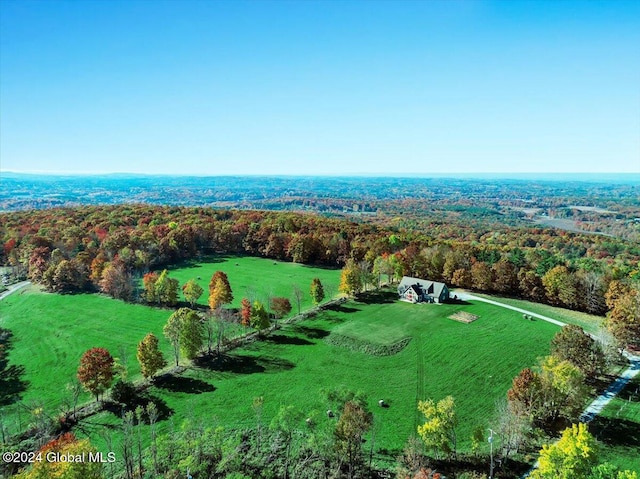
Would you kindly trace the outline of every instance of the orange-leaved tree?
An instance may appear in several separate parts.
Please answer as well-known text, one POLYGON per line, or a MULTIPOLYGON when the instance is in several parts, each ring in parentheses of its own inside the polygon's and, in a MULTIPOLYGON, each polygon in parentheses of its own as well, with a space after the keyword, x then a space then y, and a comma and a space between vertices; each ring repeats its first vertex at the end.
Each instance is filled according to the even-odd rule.
POLYGON ((86 351, 81 358, 79 367, 77 373, 77 378, 85 389, 95 395, 97 401, 100 395, 110 387, 114 376, 114 359, 106 349, 95 347, 86 351))

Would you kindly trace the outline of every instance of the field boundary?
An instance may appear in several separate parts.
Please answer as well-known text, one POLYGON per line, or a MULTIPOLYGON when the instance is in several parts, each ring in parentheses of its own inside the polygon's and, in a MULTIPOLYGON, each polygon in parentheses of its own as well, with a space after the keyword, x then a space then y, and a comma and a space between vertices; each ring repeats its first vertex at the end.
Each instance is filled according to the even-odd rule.
POLYGON ((337 333, 332 333, 324 340, 329 344, 339 347, 345 348, 349 350, 375 356, 389 356, 397 354, 403 350, 408 345, 412 338, 410 337, 406 337, 389 345, 379 344, 347 336, 337 333))

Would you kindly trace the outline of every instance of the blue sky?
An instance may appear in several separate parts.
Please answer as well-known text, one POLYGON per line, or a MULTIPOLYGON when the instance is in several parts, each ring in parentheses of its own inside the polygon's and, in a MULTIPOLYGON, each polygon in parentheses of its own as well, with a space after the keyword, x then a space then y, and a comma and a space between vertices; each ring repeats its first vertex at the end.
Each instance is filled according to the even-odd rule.
POLYGON ((0 169, 17 171, 166 173, 171 174, 345 174, 501 172, 640 172, 640 2, 610 1, 382 1, 124 1, 31 1, 1 0, 0 5, 0 169))

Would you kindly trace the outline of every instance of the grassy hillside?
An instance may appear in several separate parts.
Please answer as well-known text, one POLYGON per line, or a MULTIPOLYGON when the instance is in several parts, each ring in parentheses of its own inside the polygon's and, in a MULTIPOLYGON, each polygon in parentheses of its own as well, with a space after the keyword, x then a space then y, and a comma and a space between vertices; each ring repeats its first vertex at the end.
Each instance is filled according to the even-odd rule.
POLYGON ((312 278, 319 277, 324 286, 327 297, 337 294, 341 270, 313 267, 300 264, 283 262, 254 257, 217 256, 199 262, 195 262, 169 270, 170 276, 177 279, 181 285, 194 278, 205 291, 199 301, 200 305, 207 305, 210 278, 219 269, 227 274, 234 298, 231 307, 239 307, 243 297, 252 297, 266 303, 268 297, 280 296, 289 298, 295 311, 297 307, 294 300, 293 291, 294 286, 299 287, 303 294, 301 304, 302 309, 307 309, 312 306, 309 290, 312 278))
MULTIPOLYGON (((163 421, 159 428, 166 431, 188 418, 209 425, 218 424, 236 427, 255 424, 256 418, 251 406, 253 397, 264 396, 263 424, 268 424, 281 405, 293 405, 307 416, 314 416, 327 427, 334 420, 326 417, 325 411, 332 406, 323 399, 323 390, 338 387, 364 392, 375 415, 375 448, 379 458, 393 459, 413 432, 420 418, 416 411, 417 400, 429 398, 440 399, 448 395, 455 396, 460 422, 458 433, 460 449, 468 449, 472 430, 477 424, 487 428, 492 425, 496 399, 504 397, 513 377, 524 367, 535 364, 537 357, 548 354, 549 342, 558 327, 541 321, 524 321, 521 314, 483 303, 459 305, 415 305, 399 302, 368 303, 353 301, 324 312, 314 319, 286 326, 271 337, 235 350, 220 360, 204 361, 190 369, 184 377, 153 388, 149 394, 167 410, 172 412, 173 421, 163 421), (335 334, 349 334, 364 341, 392 341, 410 334, 412 340, 399 354, 380 357, 329 344, 327 338, 335 334), (446 317, 459 309, 479 315, 479 319, 471 324, 462 324, 446 317), (380 408, 376 403, 383 398, 390 408, 380 408)), ((89 430, 105 423, 118 424, 118 419, 110 413, 105 413, 86 424, 89 430)))
POLYGON ((593 315, 586 313, 529 301, 520 299, 493 296, 484 294, 472 293, 478 296, 483 297, 509 305, 523 309, 561 321, 570 324, 574 324, 580 326, 586 331, 592 333, 596 333, 603 323, 604 317, 593 315))

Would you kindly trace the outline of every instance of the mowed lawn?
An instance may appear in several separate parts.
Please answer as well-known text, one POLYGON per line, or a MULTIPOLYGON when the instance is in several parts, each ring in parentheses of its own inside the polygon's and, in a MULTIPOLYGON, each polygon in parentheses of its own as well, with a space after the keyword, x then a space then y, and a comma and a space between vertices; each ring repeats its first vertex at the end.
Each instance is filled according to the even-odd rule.
MULTIPOLYGON (((286 326, 267 339, 236 349, 219 361, 204 363, 189 370, 185 377, 152 389, 149 393, 173 413, 173 426, 166 421, 160 426, 163 430, 178 425, 182 419, 201 421, 206 425, 247 426, 256 422, 251 400, 259 395, 264 398, 263 423, 268 424, 281 405, 293 405, 303 413, 301 417, 316 416, 321 425, 329 427, 336 420, 327 418, 325 409, 333 407, 324 400, 323 390, 339 387, 365 393, 374 416, 375 448, 378 458, 394 459, 415 429, 419 416, 416 412, 417 400, 426 398, 441 399, 448 395, 454 396, 460 421, 458 432, 460 450, 469 450, 472 430, 477 426, 490 427, 494 424, 496 399, 504 398, 513 378, 523 367, 535 365, 538 357, 548 354, 550 340, 560 328, 542 321, 527 321, 518 313, 483 303, 460 305, 416 305, 400 302, 373 304, 350 301, 313 319, 286 326), (408 335, 413 338, 405 349, 392 356, 374 356, 331 345, 324 339, 331 333, 350 335, 366 341, 393 342, 408 335), (474 323, 466 324, 447 319, 448 315, 461 309, 480 316, 474 323), (377 406, 380 398, 389 403, 388 409, 377 406)), ((109 420, 106 414, 93 422, 99 424, 109 420)), ((307 427, 301 420, 299 428, 307 427)))
POLYGON ((247 256, 219 256, 180 267, 169 269, 169 276, 178 280, 181 285, 192 279, 196 280, 204 292, 198 303, 202 305, 208 305, 209 282, 214 273, 219 270, 223 271, 227 274, 234 298, 231 307, 239 307, 243 297, 251 297, 261 301, 268 306, 268 297, 285 297, 290 299, 293 308, 293 312, 297 312, 297 306, 293 292, 294 287, 298 287, 302 293, 301 310, 308 309, 313 305, 310 295, 310 286, 313 278, 319 278, 323 284, 327 298, 337 294, 341 270, 313 267, 295 263, 282 262, 247 256))
POLYGON ((598 417, 596 417, 590 427, 591 432, 598 438, 601 448, 600 455, 602 461, 608 461, 624 469, 628 469, 640 473, 640 414, 640 376, 636 376, 617 397, 611 401, 598 417))
MULTIPOLYGON (((0 304, 0 326, 12 332, 11 348, 8 352, 9 364, 24 367, 23 380, 29 383, 22 396, 22 402, 28 405, 42 403, 47 413, 52 414, 56 412, 67 394, 65 385, 74 380, 82 353, 93 346, 107 348, 113 356, 122 358, 122 351, 125 355, 130 377, 140 376, 136 355, 137 344, 147 333, 152 332, 159 337, 161 346, 167 356, 170 351, 169 345, 162 335, 162 329, 171 313, 168 309, 158 309, 140 305, 129 304, 96 294, 60 295, 40 292, 35 286, 30 286, 4 299, 0 304)), ((82 394, 80 401, 89 399, 88 394, 82 394)))
POLYGON ((520 299, 492 296, 484 294, 472 293, 475 295, 487 298, 495 301, 526 310, 558 320, 568 324, 574 324, 580 326, 588 333, 596 334, 603 324, 605 318, 604 317, 567 309, 520 299))
MULTIPOLYGON (((130 379, 140 379, 140 370, 136 357, 137 345, 147 333, 152 332, 159 338, 161 348, 170 362, 173 351, 161 331, 174 310, 127 303, 96 294, 64 295, 44 293, 32 286, 5 298, 0 305, 0 327, 8 329, 12 332, 12 344, 9 353, 9 364, 25 368, 20 379, 28 384, 21 398, 23 403, 29 405, 43 404, 48 413, 55 414, 69 395, 65 389, 68 382, 74 381, 82 353, 92 347, 105 347, 115 358, 125 356, 130 379)), ((292 294, 293 284, 298 285, 303 292, 302 309, 312 306, 309 292, 311 280, 318 276, 325 285, 328 293, 336 294, 340 270, 324 269, 251 257, 223 257, 210 259, 211 263, 200 263, 172 270, 170 276, 178 279, 181 284, 200 275, 204 293, 199 303, 207 305, 209 279, 216 270, 227 272, 235 296, 234 305, 238 307, 242 298, 248 292, 265 302, 267 295, 290 297, 294 311, 297 307, 292 294)), ((89 400, 89 395, 83 392, 79 402, 89 400)), ((19 409, 13 406, 10 411, 19 409)))

